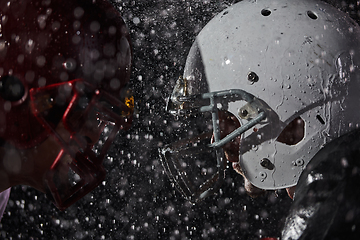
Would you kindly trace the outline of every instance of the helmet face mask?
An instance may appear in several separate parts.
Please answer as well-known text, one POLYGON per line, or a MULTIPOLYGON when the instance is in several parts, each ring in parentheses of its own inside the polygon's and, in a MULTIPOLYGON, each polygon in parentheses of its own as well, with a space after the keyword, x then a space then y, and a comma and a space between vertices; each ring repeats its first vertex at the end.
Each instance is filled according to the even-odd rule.
MULTIPOLYGON (((356 104, 360 99, 357 93, 360 89, 359 77, 360 56, 356 53, 360 52, 360 31, 358 25, 345 14, 322 1, 242 1, 225 10, 209 22, 198 35, 188 55, 184 72, 185 83, 177 83, 168 105, 170 111, 179 118, 186 112, 211 111, 213 124, 212 133, 214 140, 217 131, 227 132, 213 142, 208 141, 209 147, 220 148, 240 137, 237 160, 246 179, 259 189, 272 190, 295 186, 300 175, 313 156, 328 142, 358 127, 360 123, 356 104), (216 111, 224 111, 236 117, 241 126, 230 133, 220 126, 218 131, 215 126, 219 121, 216 111), (222 100, 210 104, 206 96, 214 96, 220 93, 226 93, 222 100), (234 100, 229 96, 234 92, 241 93, 242 97, 234 100), (194 103, 187 103, 188 99, 202 99, 194 103), (251 96, 251 100, 247 100, 245 96, 251 96), (258 120, 251 123, 258 116, 258 120)), ((182 172, 176 175, 189 174, 182 172)))
POLYGON ((197 202, 218 191, 225 177, 226 161, 222 147, 229 143, 249 129, 253 127, 258 123, 266 121, 266 110, 255 97, 241 90, 237 89, 186 96, 186 84, 187 80, 180 78, 168 102, 168 111, 176 115, 183 116, 179 118, 181 125, 177 126, 181 133, 177 132, 175 137, 181 139, 173 144, 167 146, 160 150, 160 157, 166 172, 175 185, 186 198, 192 202, 197 202), (222 127, 220 127, 220 112, 223 107, 228 105, 231 102, 242 102, 244 105, 239 113, 247 122, 228 133, 225 137, 221 138, 222 127))
MULTIPOLYGON (((19 150, 25 152, 42 148, 44 160, 32 159, 28 156, 29 160, 48 167, 43 177, 43 186, 37 183, 39 189, 45 191, 59 209, 65 209, 85 195, 102 182, 105 176, 105 170, 102 164, 105 156, 118 131, 127 129, 131 126, 134 101, 129 86, 132 52, 128 30, 118 11, 112 4, 105 0, 93 2, 78 0, 67 3, 60 1, 33 1, 14 1, 0 8, 3 16, 1 24, 2 31, 0 41, 0 81, 0 105, 5 106, 0 112, 0 139, 19 150), (52 147, 48 149, 38 147, 45 143, 52 147), (54 140, 50 145, 48 139, 54 140), (19 14, 26 10, 26 14, 19 14)), ((32 183, 31 175, 29 182, 32 183)), ((34 179, 39 177, 34 175, 34 179)))

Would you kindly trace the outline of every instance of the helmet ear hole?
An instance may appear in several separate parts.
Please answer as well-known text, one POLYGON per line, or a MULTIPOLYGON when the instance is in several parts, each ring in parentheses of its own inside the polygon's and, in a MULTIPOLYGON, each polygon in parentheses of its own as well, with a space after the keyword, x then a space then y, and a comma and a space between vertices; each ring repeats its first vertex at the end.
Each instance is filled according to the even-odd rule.
POLYGON ((277 139, 277 141, 283 143, 287 145, 295 145, 301 141, 304 138, 305 134, 305 122, 300 118, 302 117, 297 117, 286 126, 280 134, 277 139))

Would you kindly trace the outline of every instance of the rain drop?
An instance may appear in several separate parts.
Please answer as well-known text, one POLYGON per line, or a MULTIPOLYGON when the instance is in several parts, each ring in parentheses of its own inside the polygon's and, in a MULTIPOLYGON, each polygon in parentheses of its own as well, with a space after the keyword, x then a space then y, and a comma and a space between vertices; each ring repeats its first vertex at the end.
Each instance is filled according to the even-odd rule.
POLYGON ((133 19, 133 23, 136 25, 140 23, 140 19, 138 17, 134 17, 133 19))
POLYGON ((74 9, 74 16, 79 19, 80 18, 82 17, 84 13, 84 9, 80 7, 78 7, 74 9))
POLYGON ((91 22, 90 26, 90 30, 95 33, 96 31, 97 33, 100 29, 100 23, 98 21, 95 21, 91 22))

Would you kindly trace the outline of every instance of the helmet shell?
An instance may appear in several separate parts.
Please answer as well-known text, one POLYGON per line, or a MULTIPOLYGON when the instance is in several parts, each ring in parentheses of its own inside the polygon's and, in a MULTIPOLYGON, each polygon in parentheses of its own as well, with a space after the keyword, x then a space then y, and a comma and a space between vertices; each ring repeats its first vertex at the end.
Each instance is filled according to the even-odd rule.
MULTIPOLYGON (((89 1, 85 0, 65 1, 53 0, 49 1, 35 0, 29 0, 23 1, 12 0, 0 2, 0 80, 3 86, 6 80, 11 81, 18 81, 25 91, 19 99, 11 99, 3 94, 0 97, 0 138, 20 148, 32 148, 48 137, 49 133, 36 118, 31 110, 29 93, 31 89, 43 88, 51 85, 69 82, 75 79, 81 79, 102 91, 105 91, 116 98, 120 98, 121 92, 124 87, 129 81, 132 55, 129 34, 128 30, 118 11, 106 0, 89 1)), ((56 121, 50 125, 55 128, 56 121)))
MULTIPOLYGON (((267 109, 267 120, 243 134, 240 149, 240 164, 245 175, 255 186, 264 189, 278 189, 295 185, 302 171, 319 149, 330 141, 358 127, 360 120, 360 113, 357 109, 360 101, 360 45, 360 28, 349 16, 324 2, 309 0, 278 0, 274 1, 264 0, 244 0, 230 7, 219 14, 208 23, 198 35, 189 53, 183 75, 188 81, 190 94, 234 89, 241 89, 257 97, 267 109), (287 125, 299 116, 304 122, 304 136, 301 141, 293 145, 285 144, 276 140, 287 125), (269 160, 273 165, 271 170, 260 165, 263 159, 269 160), (256 79, 249 77, 249 73, 255 74, 256 79)), ((240 122, 245 120, 240 118, 238 112, 242 105, 237 102, 229 105, 228 110, 239 118, 240 122)))

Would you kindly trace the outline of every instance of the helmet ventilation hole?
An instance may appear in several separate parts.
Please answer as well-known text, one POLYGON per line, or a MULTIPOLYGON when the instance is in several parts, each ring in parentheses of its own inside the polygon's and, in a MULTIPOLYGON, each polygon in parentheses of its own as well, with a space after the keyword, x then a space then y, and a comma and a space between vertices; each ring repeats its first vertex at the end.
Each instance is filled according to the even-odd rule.
POLYGON ((7 76, 3 76, 0 80, 0 96, 5 100, 14 102, 19 100, 24 96, 25 92, 25 87, 21 81, 21 80, 14 76, 10 75, 5 75, 7 76))
POLYGON ((254 83, 258 81, 259 79, 258 75, 254 72, 249 72, 247 76, 248 81, 253 84, 254 83))
POLYGON ((268 9, 263 9, 261 12, 262 15, 265 16, 269 16, 271 13, 272 12, 268 9))
POLYGON ((307 11, 307 13, 308 17, 314 20, 316 20, 318 17, 315 13, 311 11, 307 11))

